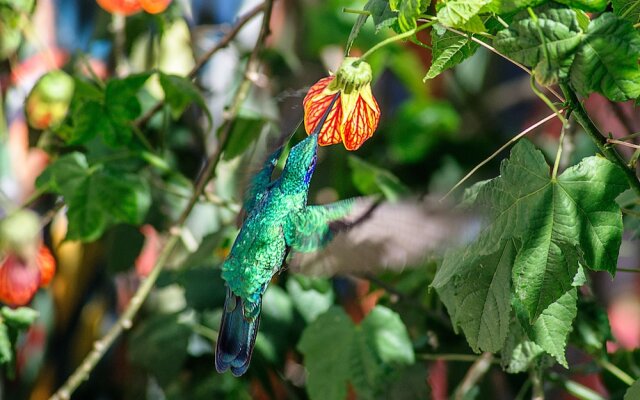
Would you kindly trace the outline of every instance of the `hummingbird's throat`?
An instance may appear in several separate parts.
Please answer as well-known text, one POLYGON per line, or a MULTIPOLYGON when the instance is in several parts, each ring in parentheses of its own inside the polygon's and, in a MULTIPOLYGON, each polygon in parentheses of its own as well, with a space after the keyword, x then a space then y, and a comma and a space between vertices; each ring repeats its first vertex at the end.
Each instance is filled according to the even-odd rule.
POLYGON ((364 86, 370 84, 372 77, 372 71, 369 64, 354 57, 346 57, 336 72, 335 79, 328 85, 328 89, 332 91, 338 90, 345 94, 349 95, 354 91, 359 91, 364 86))

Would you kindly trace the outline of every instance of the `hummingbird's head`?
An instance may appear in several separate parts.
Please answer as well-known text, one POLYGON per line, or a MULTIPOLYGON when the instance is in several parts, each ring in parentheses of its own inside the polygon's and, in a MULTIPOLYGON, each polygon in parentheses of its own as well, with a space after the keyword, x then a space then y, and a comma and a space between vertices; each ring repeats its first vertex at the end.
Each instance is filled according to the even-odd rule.
POLYGON ((317 162, 318 135, 322 128, 330 112, 338 98, 337 93, 326 109, 319 122, 309 136, 292 148, 287 159, 282 175, 282 178, 293 191, 306 190, 309 184, 317 162))
POLYGON ((297 186, 301 189, 306 189, 308 186, 315 168, 317 160, 317 153, 318 141, 317 132, 306 138, 291 149, 289 154, 282 174, 282 178, 291 184, 297 186))

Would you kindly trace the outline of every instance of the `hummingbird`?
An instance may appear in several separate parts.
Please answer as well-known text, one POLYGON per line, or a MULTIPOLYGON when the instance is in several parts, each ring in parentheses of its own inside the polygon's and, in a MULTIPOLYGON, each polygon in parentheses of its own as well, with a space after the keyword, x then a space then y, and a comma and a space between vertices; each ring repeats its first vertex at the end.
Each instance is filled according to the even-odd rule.
POLYGON ((283 171, 277 179, 272 180, 272 174, 282 151, 282 147, 273 152, 266 160, 263 167, 252 179, 244 204, 246 217, 227 257, 222 265, 222 275, 226 288, 226 296, 216 348, 215 360, 216 370, 221 373, 229 368, 234 376, 240 376, 248 370, 260 321, 262 298, 272 277, 283 267, 290 250, 301 252, 311 252, 319 250, 329 242, 334 234, 330 223, 348 215, 355 201, 350 199, 324 205, 307 205, 308 191, 317 160, 318 136, 336 100, 337 95, 327 108, 318 125, 310 135, 292 148, 287 158, 283 171))

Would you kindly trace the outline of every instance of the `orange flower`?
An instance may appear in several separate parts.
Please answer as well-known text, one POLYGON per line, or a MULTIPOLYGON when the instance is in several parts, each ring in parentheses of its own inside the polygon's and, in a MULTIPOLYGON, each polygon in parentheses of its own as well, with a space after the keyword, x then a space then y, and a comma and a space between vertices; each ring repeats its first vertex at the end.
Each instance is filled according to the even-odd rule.
POLYGON ((372 79, 371 67, 366 63, 355 58, 347 57, 334 76, 325 77, 312 86, 303 101, 305 128, 308 134, 312 132, 335 96, 338 96, 318 136, 318 143, 324 146, 342 142, 347 150, 357 150, 365 141, 371 137, 378 125, 380 114, 380 109, 371 91, 370 83, 372 79))
POLYGON ((55 272, 56 266, 55 261, 48 248, 41 244, 34 262, 31 262, 27 259, 13 252, 9 252, 0 265, 0 301, 12 307, 24 306, 29 303, 37 291, 39 287, 45 287, 51 280, 55 272))
POLYGON ((96 0, 100 7, 110 13, 118 13, 127 16, 135 14, 143 10, 151 14, 156 14, 164 11, 173 0, 96 0))

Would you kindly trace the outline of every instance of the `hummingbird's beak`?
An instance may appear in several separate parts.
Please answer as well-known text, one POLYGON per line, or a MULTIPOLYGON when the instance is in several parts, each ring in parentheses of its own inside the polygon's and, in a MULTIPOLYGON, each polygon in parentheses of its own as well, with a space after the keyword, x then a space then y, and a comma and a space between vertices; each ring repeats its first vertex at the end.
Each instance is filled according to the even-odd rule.
POLYGON ((311 132, 310 136, 314 135, 318 135, 322 129, 334 105, 338 98, 340 93, 339 92, 334 95, 334 96, 329 105, 326 109, 319 122, 316 126, 312 133, 311 132))

